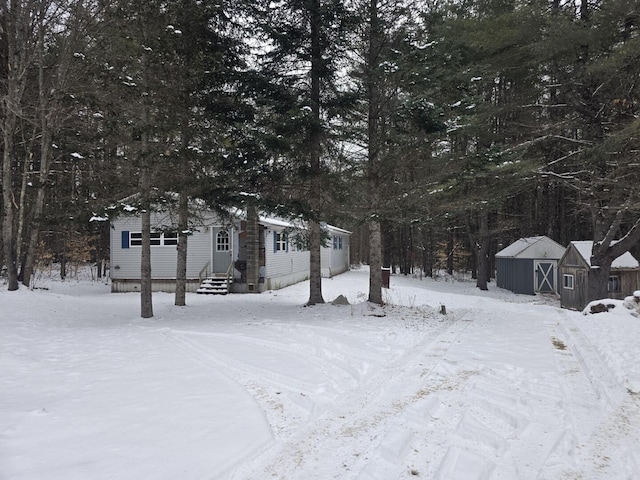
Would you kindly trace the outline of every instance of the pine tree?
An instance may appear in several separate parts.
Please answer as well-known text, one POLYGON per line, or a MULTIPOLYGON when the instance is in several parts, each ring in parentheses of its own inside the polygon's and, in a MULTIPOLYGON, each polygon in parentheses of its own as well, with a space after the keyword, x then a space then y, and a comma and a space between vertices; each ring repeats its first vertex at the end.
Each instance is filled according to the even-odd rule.
POLYGON ((289 172, 280 182, 286 178, 292 187, 283 187, 273 198, 280 198, 292 213, 300 214, 308 221, 310 257, 310 290, 307 305, 323 303, 320 262, 322 235, 320 222, 327 209, 333 189, 327 180, 329 171, 327 161, 331 132, 331 121, 340 105, 341 97, 336 81, 346 29, 350 18, 342 0, 292 0, 275 7, 269 2, 259 4, 256 16, 260 22, 260 31, 267 46, 260 56, 263 69, 262 74, 273 78, 271 92, 279 92, 275 100, 281 104, 273 108, 283 122, 275 127, 280 135, 285 131, 289 131, 288 142, 280 144, 281 150, 275 152, 276 160, 280 165, 279 171, 289 172))
POLYGON ((543 169, 544 173, 559 180, 576 192, 572 200, 575 211, 591 219, 591 232, 594 243, 591 260, 592 268, 589 273, 589 300, 606 297, 610 266, 616 257, 632 248, 640 239, 640 200, 635 180, 638 161, 639 96, 638 73, 639 27, 637 4, 626 0, 614 0, 609 2, 581 2, 577 11, 557 6, 551 19, 547 42, 543 43, 554 82, 549 88, 553 93, 548 100, 556 100, 554 139, 547 143, 548 154, 543 169))
MULTIPOLYGON (((380 2, 376 0, 359 2, 357 10, 363 20, 356 36, 353 52, 352 76, 359 107, 349 120, 355 127, 351 142, 362 148, 362 152, 354 151, 354 166, 361 172, 360 197, 353 200, 358 210, 359 221, 369 226, 368 259, 370 267, 369 301, 382 304, 382 266, 392 264, 389 231, 396 228, 409 240, 414 217, 423 206, 419 200, 419 184, 422 172, 429 168, 430 151, 427 136, 443 127, 431 92, 427 86, 423 48, 421 41, 421 27, 413 20, 418 12, 412 11, 402 2, 380 2)), ((402 256, 407 257, 406 244, 402 256)))

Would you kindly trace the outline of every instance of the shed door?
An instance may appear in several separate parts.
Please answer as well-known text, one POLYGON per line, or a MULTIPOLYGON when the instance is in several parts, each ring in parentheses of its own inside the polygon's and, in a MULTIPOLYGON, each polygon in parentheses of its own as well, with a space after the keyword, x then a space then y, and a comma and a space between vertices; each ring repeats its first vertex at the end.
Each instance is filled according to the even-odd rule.
POLYGON ((543 293, 551 293, 556 291, 556 261, 535 261, 534 265, 535 269, 535 291, 543 293))
POLYGON ((581 310, 586 306, 587 302, 588 281, 587 276, 587 272, 584 270, 579 270, 575 273, 577 274, 576 289, 577 294, 576 297, 576 303, 575 308, 581 310))
POLYGON ((213 230, 213 262, 212 269, 213 273, 222 273, 226 272, 230 265, 232 260, 232 233, 230 229, 221 228, 215 227, 213 230))

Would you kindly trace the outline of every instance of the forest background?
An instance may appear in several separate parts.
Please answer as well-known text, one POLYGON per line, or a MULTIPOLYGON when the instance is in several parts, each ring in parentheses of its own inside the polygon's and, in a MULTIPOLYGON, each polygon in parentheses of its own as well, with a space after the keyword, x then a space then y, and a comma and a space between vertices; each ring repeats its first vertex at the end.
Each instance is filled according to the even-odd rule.
MULTIPOLYGON (((351 262, 371 265, 369 300, 381 304, 382 265, 407 274, 417 269, 429 276, 438 268, 472 270, 480 289, 486 289, 493 271, 492 254, 520 237, 544 234, 566 246, 570 240, 594 239, 589 297, 603 298, 611 261, 625 251, 640 254, 640 10, 636 0, 442 0, 413 1, 387 0, 174 0, 137 2, 121 0, 0 0, 0 87, 2 171, 2 250, 0 260, 9 290, 30 284, 36 263, 49 260, 67 261, 92 261, 101 266, 108 257, 109 219, 120 213, 119 200, 135 201, 143 220, 143 255, 148 254, 151 206, 175 202, 179 212, 180 247, 186 250, 190 221, 189 203, 197 198, 221 213, 234 206, 308 220, 311 275, 309 303, 323 302, 319 274, 319 251, 324 221, 352 230, 351 262)), ((152 316, 151 307, 143 301, 142 316, 152 316)))

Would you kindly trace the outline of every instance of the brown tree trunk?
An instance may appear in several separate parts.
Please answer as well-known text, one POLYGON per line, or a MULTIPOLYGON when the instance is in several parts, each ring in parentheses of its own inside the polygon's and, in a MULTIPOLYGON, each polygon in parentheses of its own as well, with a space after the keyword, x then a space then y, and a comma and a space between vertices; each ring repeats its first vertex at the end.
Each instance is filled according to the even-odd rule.
MULTIPOLYGON (((29 236, 26 253, 26 258, 23 271, 22 280, 23 284, 28 287, 30 284, 33 271, 42 221, 42 217, 44 210, 45 198, 47 181, 49 174, 51 135, 45 111, 41 113, 40 165, 39 180, 37 188, 36 197, 32 211, 32 217, 29 236)), ((45 100, 41 99, 44 105, 45 100)), ((43 89, 42 83, 40 88, 43 89)))
POLYGON ((13 180, 12 169, 13 136, 14 132, 15 118, 11 113, 5 117, 3 128, 3 148, 2 190, 3 194, 3 241, 4 261, 7 269, 8 291, 14 291, 19 289, 18 280, 16 243, 15 236, 15 201, 12 189, 13 180))
POLYGON ((321 242, 321 225, 316 221, 309 221, 309 235, 310 253, 317 252, 317 254, 310 255, 310 296, 307 305, 314 305, 320 303, 324 303, 322 292, 321 275, 321 264, 320 260, 321 242))
POLYGON ((9 291, 18 290, 18 271, 16 217, 17 204, 13 189, 14 151, 14 138, 18 112, 25 87, 26 77, 23 73, 26 69, 27 41, 27 31, 20 2, 10 8, 7 2, 2 2, 1 14, 4 21, 2 27, 6 43, 6 63, 1 67, 5 92, 2 96, 2 114, 3 146, 2 181, 3 215, 2 222, 3 248, 9 291))
POLYGON ((614 238, 619 232, 624 213, 621 209, 614 218, 596 217, 594 223, 596 232, 590 260, 591 267, 588 273, 588 302, 608 297, 608 281, 612 262, 621 255, 627 252, 640 241, 640 220, 639 218, 620 240, 613 243, 614 238))
POLYGON ((614 259, 608 259, 602 258, 599 265, 592 265, 587 274, 587 280, 588 284, 587 293, 587 302, 608 298, 609 295, 608 290, 608 283, 611 263, 614 259))
POLYGON ((490 244, 488 220, 488 214, 486 211, 482 211, 478 214, 479 218, 479 230, 477 234, 472 236, 470 239, 475 253, 476 261, 476 286, 481 290, 488 291, 488 282, 491 276, 490 271, 489 251, 490 244))
POLYGON ((379 305, 383 305, 382 292, 382 258, 381 254, 382 248, 382 239, 380 222, 371 220, 369 224, 369 264, 370 268, 369 283, 369 292, 368 301, 379 305))
POLYGON ((247 235, 246 246, 246 280, 249 293, 259 293, 260 253, 260 239, 261 231, 259 221, 259 216, 257 208, 253 205, 247 206, 247 222, 246 231, 247 235))
POLYGON ((380 86, 378 76, 378 60, 383 39, 378 11, 378 0, 369 0, 369 22, 368 47, 366 62, 366 83, 368 107, 367 122, 367 140, 368 144, 367 161, 367 195, 370 210, 369 231, 369 261, 370 271, 368 300, 373 303, 382 305, 382 242, 381 221, 379 217, 380 189, 379 167, 380 145, 380 118, 382 109, 380 95, 380 86))
MULTIPOLYGON (((321 166, 321 147, 322 139, 320 106, 321 100, 322 50, 320 29, 322 24, 322 19, 319 0, 311 0, 310 5, 311 19, 310 23, 311 35, 311 94, 310 98, 313 117, 311 140, 310 166, 313 173, 310 195, 311 199, 312 215, 318 215, 321 210, 322 187, 320 182, 321 166)), ((316 217, 309 222, 310 246, 310 287, 308 305, 313 305, 324 302, 322 291, 321 268, 321 227, 316 217)))
MULTIPOLYGON (((151 264, 151 250, 150 246, 151 216, 148 189, 145 193, 143 186, 143 199, 142 204, 143 210, 141 216, 141 277, 140 281, 141 285, 141 318, 149 318, 153 317, 152 293, 151 264)), ((142 168, 141 175, 143 185, 149 183, 146 179, 149 175, 148 168, 142 168)))
MULTIPOLYGON (((151 170, 147 142, 146 133, 143 132, 141 142, 141 154, 140 183, 141 205, 142 209, 141 216, 141 277, 140 281, 141 285, 141 318, 153 318, 152 291, 151 250, 150 245, 151 223, 151 170)), ((146 114, 144 120, 146 120, 146 114)))
POLYGON ((452 276, 454 269, 454 239, 453 230, 450 228, 448 228, 447 235, 448 235, 447 242, 447 273, 452 276))
POLYGON ((187 260, 188 234, 187 234, 189 214, 188 207, 188 195, 184 192, 180 192, 178 202, 178 220, 177 233, 178 237, 177 252, 176 281, 175 300, 174 302, 176 306, 186 306, 186 282, 187 260))

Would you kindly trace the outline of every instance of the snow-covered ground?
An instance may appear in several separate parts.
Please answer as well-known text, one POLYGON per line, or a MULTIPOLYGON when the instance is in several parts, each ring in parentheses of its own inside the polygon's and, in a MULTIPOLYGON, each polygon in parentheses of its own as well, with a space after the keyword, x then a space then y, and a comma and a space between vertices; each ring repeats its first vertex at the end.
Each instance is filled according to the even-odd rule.
POLYGON ((520 296, 494 287, 482 293, 470 282, 392 276, 385 308, 373 308, 365 302, 369 279, 364 268, 322 281, 325 300, 345 295, 352 304, 302 307, 308 295, 308 283, 258 295, 188 296, 188 307, 174 307, 172 294, 154 294, 154 319, 139 319, 139 297, 135 294, 110 294, 108 284, 74 281, 45 283, 49 290, 0 291, 0 479, 11 480, 372 479, 640 479, 640 320, 621 310, 591 316, 559 309, 555 298, 520 296))

